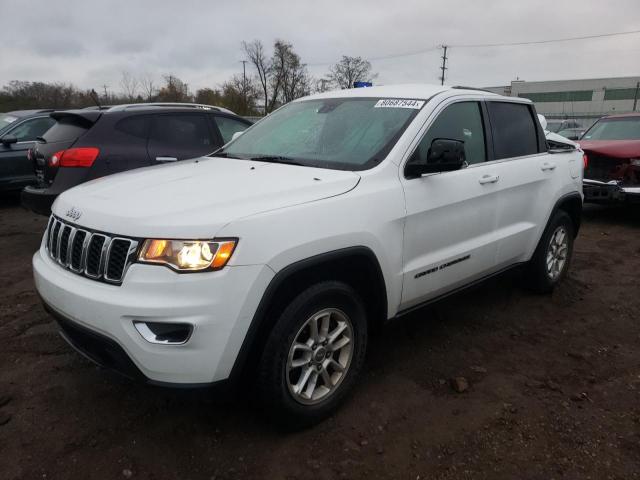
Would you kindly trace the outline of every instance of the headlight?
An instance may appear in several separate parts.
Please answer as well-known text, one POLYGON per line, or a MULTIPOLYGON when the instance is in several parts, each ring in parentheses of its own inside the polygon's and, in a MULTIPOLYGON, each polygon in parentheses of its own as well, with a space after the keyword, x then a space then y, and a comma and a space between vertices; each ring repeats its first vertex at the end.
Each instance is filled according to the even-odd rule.
POLYGON ((225 266, 233 253, 238 240, 230 239, 206 241, 194 240, 180 240, 146 239, 138 257, 138 262, 147 263, 162 264, 168 266, 177 271, 188 271, 219 270, 225 266))

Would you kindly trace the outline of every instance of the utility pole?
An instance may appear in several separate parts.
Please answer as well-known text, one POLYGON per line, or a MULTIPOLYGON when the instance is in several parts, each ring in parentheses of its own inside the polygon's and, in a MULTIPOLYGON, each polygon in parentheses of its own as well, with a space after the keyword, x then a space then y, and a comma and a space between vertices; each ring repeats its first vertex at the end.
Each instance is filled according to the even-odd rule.
POLYGON ((102 86, 104 90, 104 95, 105 101, 108 101, 108 93, 107 91, 108 85, 105 84, 102 86))
POLYGON ((442 74, 440 78, 441 82, 441 86, 442 85, 444 84, 445 76, 445 72, 447 69, 446 65, 447 59, 447 52, 448 46, 446 45, 442 45, 443 51, 442 61, 442 65, 440 68, 442 72, 442 74))
POLYGON ((243 77, 242 92, 244 105, 245 111, 247 108, 246 87, 246 66, 247 60, 240 60, 243 65, 243 77))
POLYGON ((631 110, 635 113, 636 109, 639 93, 640 87, 640 81, 638 81, 636 87, 634 97, 633 109, 631 110))
POLYGON ((240 61, 243 65, 243 86, 246 85, 246 63, 249 61, 245 60, 242 60, 240 61))

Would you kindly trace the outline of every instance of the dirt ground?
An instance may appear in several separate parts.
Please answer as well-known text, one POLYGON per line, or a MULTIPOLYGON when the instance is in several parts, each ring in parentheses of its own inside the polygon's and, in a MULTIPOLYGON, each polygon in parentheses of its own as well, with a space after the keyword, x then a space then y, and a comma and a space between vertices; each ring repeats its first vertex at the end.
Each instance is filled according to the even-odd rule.
POLYGON ((245 399, 221 400, 209 392, 166 390, 134 384, 93 366, 70 349, 57 334, 55 325, 43 310, 32 285, 31 258, 40 241, 46 220, 22 210, 15 198, 2 198, 0 205, 0 250, 4 252, 0 288, 0 479, 233 479, 237 478, 320 479, 348 478, 449 479, 472 478, 503 479, 627 479, 640 477, 640 209, 588 208, 576 246, 569 277, 552 296, 536 296, 521 289, 513 275, 505 276, 395 322, 372 340, 365 374, 353 396, 334 417, 312 429, 294 434, 276 431, 245 399), (451 388, 450 379, 460 376, 467 378, 470 389, 460 394, 451 388))

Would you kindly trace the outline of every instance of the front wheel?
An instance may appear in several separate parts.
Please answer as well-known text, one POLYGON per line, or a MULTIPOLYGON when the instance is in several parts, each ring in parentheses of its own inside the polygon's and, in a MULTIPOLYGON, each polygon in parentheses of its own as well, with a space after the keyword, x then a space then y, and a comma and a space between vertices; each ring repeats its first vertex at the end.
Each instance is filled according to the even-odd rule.
POLYGON ((367 324, 364 306, 357 293, 349 286, 341 282, 326 281, 315 285, 302 292, 286 307, 276 322, 265 347, 259 366, 259 387, 262 400, 282 426, 297 428, 314 424, 332 413, 353 387, 364 360, 367 342, 367 324))
POLYGON ((574 228, 573 223, 566 212, 559 210, 554 214, 545 230, 527 269, 527 283, 532 289, 541 293, 550 293, 563 278, 568 270, 573 250, 574 228))

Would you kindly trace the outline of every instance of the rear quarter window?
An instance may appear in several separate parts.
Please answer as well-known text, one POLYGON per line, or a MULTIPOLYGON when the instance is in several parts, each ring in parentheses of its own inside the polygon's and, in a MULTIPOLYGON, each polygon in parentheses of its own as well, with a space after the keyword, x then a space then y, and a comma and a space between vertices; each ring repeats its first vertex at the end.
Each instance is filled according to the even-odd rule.
POLYGON ((537 128, 532 111, 527 104, 491 101, 487 103, 490 118, 494 147, 494 153, 495 159, 502 159, 535 154, 539 152, 537 128))
POLYGON ((61 117, 55 125, 48 130, 43 136, 47 143, 51 143, 74 140, 78 138, 89 129, 85 126, 80 124, 77 120, 72 117, 61 117))

